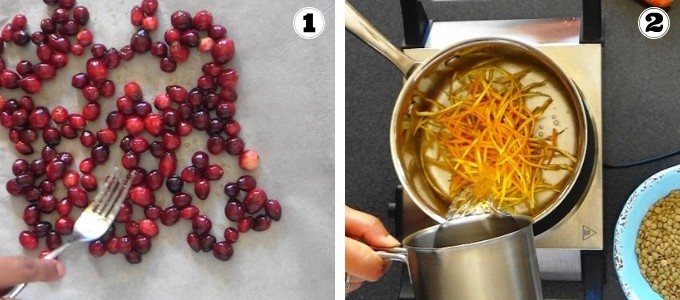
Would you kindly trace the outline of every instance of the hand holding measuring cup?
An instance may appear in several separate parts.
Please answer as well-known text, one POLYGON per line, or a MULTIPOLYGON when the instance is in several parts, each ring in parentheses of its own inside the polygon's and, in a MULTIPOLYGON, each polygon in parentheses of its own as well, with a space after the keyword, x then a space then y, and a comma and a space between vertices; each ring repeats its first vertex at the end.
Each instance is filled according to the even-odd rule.
POLYGON ((390 261, 382 258, 376 254, 372 247, 377 248, 390 248, 400 246, 400 242, 390 235, 379 219, 369 214, 345 206, 345 250, 346 294, 358 289, 364 281, 376 281, 383 275, 390 265, 390 261))

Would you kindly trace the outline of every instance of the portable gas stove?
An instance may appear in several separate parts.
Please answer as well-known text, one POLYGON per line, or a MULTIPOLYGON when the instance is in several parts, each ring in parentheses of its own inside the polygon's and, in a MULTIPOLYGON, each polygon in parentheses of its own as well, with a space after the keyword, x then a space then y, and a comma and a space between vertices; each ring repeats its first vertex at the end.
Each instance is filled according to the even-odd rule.
MULTIPOLYGON (((425 60, 449 45, 471 39, 485 37, 499 37, 513 39, 535 46, 556 62, 575 83, 579 87, 590 115, 595 134, 595 162, 587 188, 575 206, 550 228, 535 237, 541 279, 551 281, 583 281, 586 299, 600 299, 604 277, 603 241, 602 144, 601 133, 602 107, 602 46, 601 42, 602 22, 600 1, 584 0, 582 18, 465 21, 435 22, 428 19, 419 0, 401 0, 405 37, 404 53, 417 60, 425 60)), ((396 222, 397 235, 401 238, 436 223, 420 210, 405 192, 399 187, 395 196, 396 201, 389 209, 396 222)), ((414 299, 406 271, 403 278, 400 299, 414 299)))

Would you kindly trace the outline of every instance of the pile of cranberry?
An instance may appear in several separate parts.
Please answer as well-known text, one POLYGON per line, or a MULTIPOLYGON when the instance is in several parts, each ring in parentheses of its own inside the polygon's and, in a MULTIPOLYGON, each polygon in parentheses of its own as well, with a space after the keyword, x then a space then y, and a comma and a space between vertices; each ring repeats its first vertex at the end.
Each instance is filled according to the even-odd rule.
POLYGON ((175 11, 171 16, 172 27, 165 32, 163 41, 153 41, 149 33, 157 29, 157 0, 145 0, 132 8, 130 22, 140 29, 131 37, 130 44, 117 49, 93 42, 93 34, 87 27, 90 13, 86 7, 76 5, 75 0, 43 0, 46 4, 55 6, 51 16, 40 21, 40 30, 29 34, 26 15, 18 14, 1 30, 0 56, 9 42, 23 47, 32 42, 36 46, 37 62, 19 61, 12 71, 0 57, 0 84, 3 89, 20 89, 27 94, 17 99, 5 99, 0 95, 0 124, 9 130, 8 135, 17 152, 25 156, 12 163, 13 178, 6 183, 6 189, 11 195, 25 198, 26 204, 22 219, 30 228, 20 233, 19 242, 26 250, 38 249, 40 238, 45 238, 47 249, 42 251, 41 256, 60 246, 63 238, 72 234, 75 219, 89 203, 90 194, 98 190, 98 180, 93 174, 94 169, 107 163, 111 148, 117 144, 123 152, 120 165, 132 173, 133 187, 116 218, 115 223, 103 237, 89 244, 89 251, 95 258, 107 254, 123 254, 129 263, 140 263, 142 255, 151 249, 151 240, 159 234, 158 222, 169 227, 182 219, 192 222, 192 230, 187 236, 187 242, 194 251, 212 252, 216 258, 227 261, 233 254, 232 244, 237 242, 239 235, 250 230, 264 231, 281 218, 281 206, 277 200, 269 199, 252 175, 243 175, 223 187, 226 197, 225 215, 234 225, 223 230, 223 240, 212 234, 212 221, 192 203, 193 197, 203 200, 209 197, 211 182, 223 179, 223 170, 219 164, 211 164, 208 153, 199 150, 191 156, 191 165, 179 170, 176 152, 182 145, 182 139, 196 130, 208 133, 206 151, 213 155, 237 155, 240 168, 246 171, 258 169, 259 157, 255 151, 245 149, 244 141, 239 137, 241 125, 234 119, 238 73, 227 66, 235 52, 234 42, 228 37, 226 28, 214 23, 210 12, 203 10, 192 15, 184 11, 175 11), (108 71, 146 52, 160 59, 159 67, 164 72, 174 72, 179 64, 187 61, 191 47, 210 54, 214 60, 203 65, 201 75, 192 89, 171 84, 151 102, 146 101, 139 85, 134 82, 124 83, 123 94, 115 100, 117 109, 106 114, 106 128, 90 131, 88 122, 96 121, 101 115, 100 99, 115 97, 116 83, 108 79, 108 71), (84 72, 73 75, 70 85, 81 90, 85 102, 80 113, 70 112, 63 106, 49 108, 36 104, 30 95, 41 92, 41 82, 53 79, 68 62, 69 55, 84 56, 88 47, 92 57, 87 60, 84 72), (82 145, 90 150, 90 156, 81 160, 75 170, 73 154, 58 150, 61 139, 79 139, 82 145), (139 166, 141 155, 147 151, 158 160, 158 169, 147 170, 139 166), (153 194, 164 186, 173 195, 171 204, 163 208, 153 194), (143 217, 133 220, 133 210, 143 210, 143 217), (58 185, 64 185, 65 195, 57 196, 58 185), (193 184, 193 195, 185 190, 185 185, 193 184), (38 156, 35 149, 43 147, 38 156))

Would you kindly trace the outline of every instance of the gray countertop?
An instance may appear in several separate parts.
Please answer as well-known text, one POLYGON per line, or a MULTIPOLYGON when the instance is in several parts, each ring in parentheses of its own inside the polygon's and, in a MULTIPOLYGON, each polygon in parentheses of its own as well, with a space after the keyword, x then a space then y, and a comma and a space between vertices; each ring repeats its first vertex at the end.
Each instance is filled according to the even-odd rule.
MULTIPOLYGON (((634 161, 679 149, 680 140, 673 138, 680 132, 680 126, 676 126, 680 110, 677 97, 680 93, 677 76, 680 65, 680 31, 672 21, 680 19, 680 11, 673 9, 667 10, 672 24, 669 31, 662 39, 650 40, 641 35, 637 27, 638 16, 647 7, 640 2, 629 0, 622 1, 604 0, 602 4, 604 19, 602 124, 603 158, 606 163, 615 164, 634 161)), ((346 91, 346 204, 378 216, 394 234, 394 220, 387 217, 387 204, 394 200, 395 187, 399 184, 390 159, 388 131, 392 108, 401 86, 401 75, 394 66, 347 31, 345 35, 346 91)), ((429 17, 435 20, 460 20, 569 17, 581 16, 581 1, 533 1, 497 0, 493 1, 455 1, 439 2, 423 1, 429 17)), ((612 244, 614 228, 618 215, 631 192, 645 179, 658 171, 680 163, 680 155, 638 167, 604 170, 604 247, 606 270, 606 283, 603 290, 604 299, 624 299, 612 262, 612 244)), ((404 41, 399 1, 375 1, 355 0, 350 2, 397 46, 404 41)), ((402 267, 394 264, 380 281, 367 284, 347 299, 397 299, 402 267)), ((552 298, 583 298, 583 285, 579 283, 544 282, 545 296, 552 298)))

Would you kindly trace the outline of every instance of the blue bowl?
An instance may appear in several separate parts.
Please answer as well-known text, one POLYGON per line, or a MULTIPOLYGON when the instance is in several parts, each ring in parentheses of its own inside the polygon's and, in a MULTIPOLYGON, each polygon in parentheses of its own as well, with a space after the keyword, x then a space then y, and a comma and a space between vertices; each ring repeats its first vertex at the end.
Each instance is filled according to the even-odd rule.
POLYGON ((635 250, 635 245, 640 225, 649 208, 660 199, 665 197, 672 191, 680 188, 680 164, 659 172, 644 181, 631 195, 627 201, 619 217, 615 228, 614 241, 614 251, 613 255, 615 267, 622 288, 627 299, 640 299, 645 300, 662 299, 658 293, 653 290, 640 271, 635 250))

